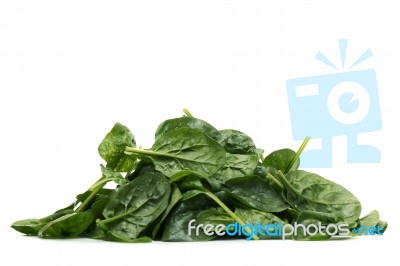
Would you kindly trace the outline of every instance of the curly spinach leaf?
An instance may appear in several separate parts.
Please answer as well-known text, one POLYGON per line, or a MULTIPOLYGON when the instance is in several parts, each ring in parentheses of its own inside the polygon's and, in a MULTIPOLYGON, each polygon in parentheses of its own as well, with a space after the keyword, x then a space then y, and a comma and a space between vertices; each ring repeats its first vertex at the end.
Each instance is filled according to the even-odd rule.
POLYGON ((332 214, 340 218, 342 222, 351 223, 355 221, 359 218, 361 211, 361 205, 357 198, 353 194, 343 187, 316 174, 300 170, 289 172, 286 176, 280 173, 279 177, 285 188, 283 192, 286 200, 292 207, 300 212, 308 211, 332 214))
POLYGON ((107 162, 107 167, 115 171, 120 172, 131 172, 134 168, 137 162, 136 156, 130 155, 125 154, 125 147, 135 147, 136 145, 134 137, 130 130, 126 127, 120 123, 116 123, 111 130, 105 137, 100 144, 98 148, 99 155, 107 162))
POLYGON ((171 189, 167 179, 161 173, 148 173, 135 179, 127 184, 118 188, 110 195, 110 199, 103 211, 103 215, 106 220, 97 221, 97 225, 106 231, 110 231, 114 236, 118 236, 122 239, 135 239, 139 237, 140 233, 161 215, 167 207, 171 189))
POLYGON ((224 149, 215 141, 199 130, 188 128, 177 128, 166 133, 161 137, 156 140, 151 150, 145 150, 128 147, 126 151, 130 153, 135 153, 147 156, 151 159, 155 166, 155 169, 168 177, 170 177, 177 172, 183 170, 191 170, 199 173, 203 175, 211 175, 217 172, 226 162, 226 157, 224 149))

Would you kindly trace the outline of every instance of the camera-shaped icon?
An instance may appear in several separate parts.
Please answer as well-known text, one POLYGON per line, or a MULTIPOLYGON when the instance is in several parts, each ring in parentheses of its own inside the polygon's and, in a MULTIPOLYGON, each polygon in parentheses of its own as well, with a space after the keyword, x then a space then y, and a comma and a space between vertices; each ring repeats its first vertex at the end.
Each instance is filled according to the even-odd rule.
POLYGON ((321 139, 321 150, 306 150, 302 156, 302 167, 332 167, 332 137, 342 135, 347 135, 347 163, 380 163, 380 151, 375 147, 367 145, 358 145, 356 134, 381 130, 382 126, 377 84, 375 71, 371 69, 357 71, 343 72, 325 75, 296 78, 287 80, 287 90, 293 138, 297 140, 301 140, 308 136, 321 139))

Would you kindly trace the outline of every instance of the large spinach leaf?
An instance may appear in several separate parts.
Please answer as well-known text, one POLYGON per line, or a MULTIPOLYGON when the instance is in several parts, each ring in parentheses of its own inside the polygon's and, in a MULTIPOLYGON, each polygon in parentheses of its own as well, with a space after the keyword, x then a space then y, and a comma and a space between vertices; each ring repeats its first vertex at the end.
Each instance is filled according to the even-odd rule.
POLYGON ((157 171, 159 171, 168 177, 170 177, 177 172, 183 170, 191 170, 206 175, 211 175, 217 172, 226 162, 226 157, 224 149, 217 142, 210 138, 204 133, 198 130, 189 128, 177 128, 166 133, 155 142, 151 150, 145 150, 128 147, 125 151, 132 153, 142 154, 150 158, 153 162, 157 171))
POLYGON ((199 193, 181 202, 175 207, 166 220, 162 236, 162 241, 205 241, 213 239, 216 236, 207 236, 200 230, 198 236, 194 231, 189 233, 188 230, 188 225, 191 220, 196 219, 197 215, 201 213, 202 211, 210 209, 215 209, 215 205, 204 193, 199 193))
POLYGON ((233 178, 248 176, 253 174, 256 168, 258 161, 258 156, 255 154, 234 154, 226 153, 226 164, 212 177, 215 179, 220 181, 225 182, 233 178))
POLYGON ((307 211, 333 214, 341 220, 342 222, 351 223, 355 221, 359 218, 361 211, 361 205, 357 198, 353 194, 343 187, 316 174, 300 170, 289 172, 285 177, 282 173, 279 176, 285 188, 283 192, 288 203, 295 209, 301 212, 307 211))
POLYGON ((174 184, 172 184, 172 189, 170 199, 168 205, 166 209, 152 230, 151 234, 152 238, 155 238, 157 235, 165 220, 171 211, 178 203, 182 198, 182 194, 178 187, 174 184))
POLYGON ((167 207, 171 190, 170 185, 165 177, 159 173, 148 173, 135 179, 127 184, 118 188, 110 195, 110 199, 103 211, 104 220, 96 222, 102 230, 110 231, 114 236, 118 236, 122 239, 134 239, 139 237, 140 233, 161 215, 167 207))
POLYGON ((232 198, 238 201, 242 205, 252 208, 268 212, 280 212, 288 208, 288 205, 282 196, 277 193, 268 182, 261 178, 257 176, 246 176, 248 177, 243 177, 231 179, 226 182, 226 190, 232 198))

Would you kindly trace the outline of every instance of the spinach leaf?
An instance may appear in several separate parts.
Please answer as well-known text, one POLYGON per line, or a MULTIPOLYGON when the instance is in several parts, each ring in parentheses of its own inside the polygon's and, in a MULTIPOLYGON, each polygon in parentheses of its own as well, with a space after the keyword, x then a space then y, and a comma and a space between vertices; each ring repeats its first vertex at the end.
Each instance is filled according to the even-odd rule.
POLYGON ((225 235, 226 226, 235 222, 235 220, 230 216, 221 208, 210 208, 200 212, 196 217, 195 225, 204 225, 199 228, 199 232, 206 235, 209 234, 214 239, 225 235))
POLYGON ((183 170, 191 170, 206 175, 211 175, 215 173, 225 164, 226 160, 225 152, 219 144, 204 133, 195 129, 187 128, 177 128, 166 133, 161 137, 156 140, 151 150, 145 150, 128 147, 126 150, 127 152, 140 154, 149 157, 155 165, 155 169, 168 177, 170 177, 177 172, 183 170))
POLYGON ((387 222, 380 220, 380 216, 378 211, 377 210, 373 210, 365 216, 359 219, 358 223, 357 224, 358 232, 354 234, 353 232, 353 236, 360 235, 365 235, 367 230, 372 227, 380 228, 379 230, 382 235, 385 231, 387 227, 387 222), (362 230, 359 229, 361 228, 362 230))
POLYGON ((258 156, 255 154, 248 155, 246 154, 234 154, 226 153, 226 164, 212 177, 215 179, 220 181, 225 182, 233 178, 242 177, 252 175, 256 168, 258 160, 258 156))
POLYGON ((125 239, 134 239, 138 238, 141 232, 161 215, 167 207, 171 188, 166 178, 161 173, 148 173, 135 179, 127 184, 118 188, 110 195, 110 199, 103 211, 103 215, 106 220, 97 221, 97 225, 104 230, 109 231, 115 236, 125 239))
POLYGON ((67 214, 73 213, 73 210, 75 203, 65 208, 61 209, 50 215, 40 219, 28 219, 20 220, 15 222, 10 226, 15 230, 27 235, 35 235, 37 236, 39 232, 44 226, 50 222, 59 218, 67 214))
POLYGON ((328 214, 332 214, 339 218, 342 222, 351 223, 357 220, 361 212, 361 205, 357 198, 353 194, 343 187, 316 174, 300 170, 289 172, 286 176, 280 173, 279 177, 285 188, 283 193, 286 200, 293 208, 301 212, 307 211, 324 213, 328 214))
POLYGON ((281 195, 280 195, 274 190, 270 184, 263 179, 257 176, 246 176, 248 177, 233 178, 226 182, 226 190, 230 196, 241 204, 245 206, 263 211, 270 212, 280 212, 288 208, 288 205, 281 195))
POLYGON ((208 189, 209 188, 213 190, 219 191, 221 188, 222 182, 219 181, 206 176, 194 171, 188 170, 183 170, 177 172, 170 177, 169 182, 172 183, 178 183, 181 190, 181 191, 185 192, 192 189, 202 189, 203 187, 208 189))
POLYGON ((219 131, 207 122, 197 118, 191 117, 181 117, 167 120, 160 124, 156 131, 155 136, 156 141, 162 137, 167 133, 173 130, 180 128, 187 128, 196 129, 207 134, 211 138, 215 140, 219 139, 221 135, 219 131))
POLYGON ((380 220, 377 225, 378 226, 382 228, 383 229, 382 232, 383 233, 385 232, 388 226, 388 222, 380 220))
POLYGON ((363 226, 368 227, 375 226, 379 223, 380 219, 379 213, 377 210, 373 210, 365 216, 360 219, 358 225, 359 226, 363 226))
POLYGON ((214 227, 220 224, 227 225, 235 222, 223 209, 219 208, 211 208, 206 210, 202 211, 196 216, 196 220, 198 224, 205 224, 203 225, 210 224, 214 226, 214 227))
POLYGON ((228 130, 220 130, 221 136, 219 142, 224 148, 226 152, 226 162, 224 166, 212 177, 215 179, 224 182, 232 178, 248 176, 253 174, 257 166, 259 156, 258 151, 252 139, 247 135, 242 132, 235 130, 230 129, 228 130))
POLYGON ((254 175, 264 178, 266 177, 267 173, 266 167, 261 163, 259 162, 257 162, 257 165, 255 169, 254 170, 253 175, 254 175))
POLYGON ((110 181, 114 181, 116 184, 121 185, 128 183, 128 179, 127 181, 120 173, 113 170, 108 167, 103 167, 105 166, 101 165, 101 169, 103 177, 103 183, 105 180, 110 181))
MULTIPOLYGON (((296 152, 290 149, 280 149, 282 150, 277 150, 269 154, 263 161, 263 165, 268 169, 267 172, 271 172, 274 176, 278 170, 282 171, 284 173, 288 173, 287 168, 288 168, 295 157, 296 156, 296 152)), ((297 159, 294 164, 292 168, 292 170, 294 170, 298 169, 301 160, 297 159)))
POLYGON ((155 172, 155 169, 153 164, 150 159, 143 157, 139 162, 136 167, 134 172, 133 172, 125 178, 129 181, 130 181, 137 177, 145 174, 151 172, 155 172))
POLYGON ((109 196, 106 197, 102 198, 101 198, 97 200, 92 204, 91 209, 91 210, 93 213, 95 220, 100 219, 104 219, 104 217, 102 214, 103 211, 109 200, 109 196))
POLYGON ((40 219, 33 218, 31 219, 27 219, 19 220, 15 222, 11 225, 12 228, 17 231, 27 235, 33 235, 37 236, 37 235, 41 228, 43 228, 50 220, 49 221, 40 219))
POLYGON ((257 149, 253 141, 249 136, 242 132, 237 130, 229 129, 225 129, 227 130, 220 130, 221 137, 219 139, 219 143, 223 146, 226 151, 227 152, 233 154, 256 154, 257 149))
POLYGON ((38 237, 49 238, 70 237, 77 236, 83 233, 94 221, 94 216, 92 212, 83 212, 77 213, 73 213, 67 214, 52 221, 45 225, 38 233, 38 237))
POLYGON ((194 231, 189 234, 188 229, 188 225, 191 220, 196 219, 197 215, 203 211, 211 208, 215 208, 213 203, 205 194, 199 193, 181 202, 175 207, 166 220, 162 236, 162 241, 205 241, 213 239, 216 236, 207 236, 200 230, 197 236, 194 231))
POLYGON ((126 127, 120 123, 116 123, 109 133, 108 133, 100 144, 98 148, 99 155, 107 162, 107 167, 115 171, 120 172, 131 172, 134 168, 137 162, 136 156, 130 155, 125 154, 125 147, 135 147, 136 145, 134 137, 130 130, 126 127))
POLYGON ((182 194, 178 187, 174 184, 172 184, 172 188, 171 195, 168 205, 166 209, 159 220, 157 222, 155 226, 152 230, 152 231, 151 235, 153 239, 156 237, 163 223, 173 208, 174 207, 175 207, 182 198, 182 194))

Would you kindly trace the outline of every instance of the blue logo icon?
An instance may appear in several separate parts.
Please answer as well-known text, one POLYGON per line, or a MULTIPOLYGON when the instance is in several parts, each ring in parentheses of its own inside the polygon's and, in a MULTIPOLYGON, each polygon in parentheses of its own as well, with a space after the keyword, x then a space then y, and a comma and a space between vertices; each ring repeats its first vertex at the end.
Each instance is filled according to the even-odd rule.
MULTIPOLYGON (((303 167, 332 167, 332 137, 342 135, 347 136, 347 163, 379 163, 381 159, 380 151, 375 147, 368 145, 359 145, 357 134, 361 133, 377 131, 382 128, 376 74, 373 69, 353 71, 351 69, 372 56, 371 50, 367 49, 362 55, 343 72, 324 75, 296 78, 287 80, 287 89, 293 139, 301 140, 308 136, 314 139, 320 139, 321 149, 303 151, 301 162, 303 167)), ((339 44, 342 66, 344 70, 348 40, 340 39, 339 44)), ((314 58, 335 69, 340 70, 323 54, 319 51, 314 58)))

